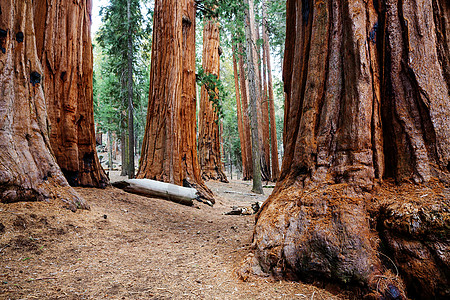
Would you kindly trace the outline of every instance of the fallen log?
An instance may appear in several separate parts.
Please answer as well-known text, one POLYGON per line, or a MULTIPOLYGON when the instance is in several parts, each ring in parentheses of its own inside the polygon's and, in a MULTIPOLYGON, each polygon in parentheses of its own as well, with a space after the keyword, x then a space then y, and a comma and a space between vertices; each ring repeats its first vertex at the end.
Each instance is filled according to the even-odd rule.
POLYGON ((156 197, 161 198, 177 203, 189 206, 193 206, 193 200, 197 198, 197 190, 193 188, 188 188, 168 183, 161 182, 148 179, 129 179, 123 181, 113 182, 112 185, 117 188, 119 188, 127 192, 143 196, 150 197, 156 197))

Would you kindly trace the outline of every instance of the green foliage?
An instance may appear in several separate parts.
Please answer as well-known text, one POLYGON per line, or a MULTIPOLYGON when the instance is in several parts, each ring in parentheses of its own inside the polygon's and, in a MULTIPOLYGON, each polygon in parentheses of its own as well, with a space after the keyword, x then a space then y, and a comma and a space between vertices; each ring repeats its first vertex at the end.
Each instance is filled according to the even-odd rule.
POLYGON ((224 114, 222 104, 223 99, 228 96, 228 92, 225 89, 223 85, 221 80, 219 79, 217 75, 211 74, 206 73, 202 67, 200 67, 196 75, 196 79, 197 83, 201 86, 205 86, 209 96, 209 100, 213 103, 214 110, 217 115, 219 120, 223 118, 224 114))
POLYGON ((94 105, 96 121, 103 131, 112 131, 118 133, 122 130, 127 118, 127 91, 128 69, 128 25, 131 27, 133 46, 133 81, 134 91, 133 95, 135 134, 140 141, 144 135, 147 106, 149 79, 149 71, 152 27, 150 26, 154 11, 144 6, 148 1, 131 0, 131 20, 129 25, 127 15, 127 0, 111 0, 109 6, 101 8, 102 25, 94 41, 94 105), (146 13, 142 14, 141 9, 146 13))

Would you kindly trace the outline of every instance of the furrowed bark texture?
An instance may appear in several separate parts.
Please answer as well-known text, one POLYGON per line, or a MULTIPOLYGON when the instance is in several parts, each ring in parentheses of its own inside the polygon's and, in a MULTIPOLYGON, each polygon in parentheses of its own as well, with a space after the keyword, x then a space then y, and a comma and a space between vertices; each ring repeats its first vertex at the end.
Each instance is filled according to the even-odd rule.
POLYGON ((257 55, 256 47, 255 32, 254 33, 255 24, 254 23, 255 19, 253 14, 254 12, 253 0, 247 0, 248 9, 246 9, 245 31, 246 41, 246 45, 248 76, 249 104, 251 108, 250 115, 251 137, 252 147, 253 181, 253 186, 252 191, 256 193, 263 194, 261 179, 262 175, 261 168, 261 164, 260 131, 259 127, 260 121, 258 103, 259 103, 260 91, 258 88, 258 81, 256 71, 257 63, 256 59, 257 55))
MULTIPOLYGON (((267 31, 267 26, 263 26, 263 31, 264 49, 265 53, 267 70, 268 96, 268 100, 270 120, 270 137, 272 164, 272 181, 277 181, 280 171, 278 156, 278 147, 276 126, 275 111, 274 96, 272 78, 271 59, 270 54, 269 39, 267 31)), ((267 20, 267 12, 266 5, 268 3, 264 0, 263 7, 263 24, 266 24, 267 20)))
MULTIPOLYGON (((209 99, 209 95, 205 86, 202 86, 201 91, 199 118, 199 137, 198 144, 199 158, 203 180, 219 180, 223 182, 228 182, 223 170, 221 158, 220 143, 221 139, 220 136, 217 113, 215 112, 213 104, 209 99)), ((203 42, 202 65, 206 74, 212 74, 218 77, 219 75, 220 60, 219 51, 220 39, 218 22, 214 20, 210 20, 205 23, 203 34, 203 42)))
POLYGON ((183 177, 180 144, 180 133, 179 129, 180 117, 180 101, 182 93, 182 11, 181 2, 173 0, 157 0, 155 4, 152 55, 150 77, 150 85, 147 121, 142 149, 142 153, 137 178, 146 178, 181 185, 183 177))
POLYGON ((53 151, 59 165, 70 185, 105 188, 110 182, 99 162, 96 151, 93 106, 93 59, 90 26, 91 0, 86 0, 75 2, 56 0, 50 1, 38 0, 34 2, 35 8, 35 15, 37 52, 43 67, 43 87, 48 109, 50 124, 50 139, 53 151))
POLYGON ((65 202, 71 210, 90 207, 84 202, 69 185, 57 164, 56 160, 52 153, 49 139, 47 109, 42 86, 42 78, 43 70, 37 52, 34 23, 34 6, 32 1, 21 1, 7 0, 1 2, 0 27, 0 190, 0 198, 2 202, 28 201, 59 199, 65 202))
POLYGON ((146 129, 144 137, 140 164, 137 178, 146 178, 196 188, 202 198, 214 203, 213 194, 202 180, 197 157, 196 142, 196 122, 195 118, 196 108, 195 85, 195 10, 194 1, 190 0, 176 1, 158 0, 155 4, 152 62, 150 76, 150 84, 149 105, 146 129))
POLYGON ((206 186, 202 179, 197 152, 197 139, 196 135, 197 131, 196 112, 196 84, 195 61, 195 0, 183 0, 183 22, 182 26, 183 44, 183 67, 182 84, 181 107, 181 128, 182 134, 180 135, 181 141, 181 147, 180 151, 182 164, 183 176, 183 186, 192 187, 196 188, 200 195, 213 203, 215 202, 212 191, 206 186))
POLYGON ((283 76, 286 94, 284 139, 285 151, 281 175, 274 192, 265 203, 258 217, 254 237, 256 255, 264 271, 297 279, 330 281, 360 286, 366 294, 378 299, 402 299, 407 295, 420 299, 445 299, 449 297, 450 239, 448 231, 450 212, 449 150, 450 120, 448 25, 450 12, 448 2, 432 0, 343 1, 339 0, 317 1, 287 0, 287 36, 283 76))
POLYGON ((247 173, 243 173, 244 180, 251 180, 253 177, 253 167, 251 137, 248 101, 248 87, 246 77, 244 58, 243 56, 244 50, 240 43, 238 50, 239 54, 239 74, 241 90, 242 100, 243 119, 243 123, 244 137, 246 145, 247 167, 247 173))
POLYGON ((233 43, 232 49, 233 55, 233 67, 235 83, 235 89, 237 109, 238 129, 240 141, 241 148, 242 166, 242 170, 244 181, 248 172, 247 168, 248 164, 248 161, 245 136, 243 122, 243 118, 241 102, 239 82, 239 78, 238 71, 236 55, 236 47, 233 43))

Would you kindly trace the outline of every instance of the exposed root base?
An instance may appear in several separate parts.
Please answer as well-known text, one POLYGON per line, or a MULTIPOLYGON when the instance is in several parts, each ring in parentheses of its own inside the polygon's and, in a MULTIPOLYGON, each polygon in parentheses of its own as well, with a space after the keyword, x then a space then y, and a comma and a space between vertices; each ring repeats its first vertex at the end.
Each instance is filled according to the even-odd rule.
POLYGON ((405 299, 407 290, 410 296, 418 299, 450 297, 449 285, 450 249, 449 237, 450 219, 449 203, 450 189, 438 184, 431 184, 427 186, 403 185, 397 188, 393 185, 385 184, 375 190, 374 195, 366 193, 347 184, 318 186, 307 190, 301 189, 295 183, 278 189, 267 201, 258 219, 254 234, 255 259, 247 259, 240 271, 242 280, 253 268, 256 258, 263 271, 269 273, 273 276, 306 281, 317 281, 337 283, 346 288, 350 286, 359 286, 369 299, 405 299))
POLYGON ((34 201, 45 201, 58 200, 63 202, 65 207, 73 211, 80 209, 90 209, 89 204, 82 198, 68 185, 63 185, 52 178, 48 178, 36 187, 27 188, 15 186, 3 186, 4 191, 3 192, 2 202, 6 203, 34 201))

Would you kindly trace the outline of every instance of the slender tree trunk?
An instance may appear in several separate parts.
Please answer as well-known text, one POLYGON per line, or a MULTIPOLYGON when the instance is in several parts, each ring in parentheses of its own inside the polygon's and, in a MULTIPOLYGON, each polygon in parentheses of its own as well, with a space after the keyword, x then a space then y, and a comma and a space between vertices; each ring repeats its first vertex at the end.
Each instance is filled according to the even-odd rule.
POLYGON ((291 278, 340 282, 343 286, 358 285, 373 299, 406 299, 405 291, 418 299, 449 299, 449 244, 448 233, 450 176, 448 168, 450 159, 450 130, 449 57, 448 38, 450 9, 448 1, 425 0, 421 1, 392 0, 380 1, 311 1, 287 0, 287 33, 284 73, 285 89, 287 95, 285 137, 286 144, 281 175, 274 192, 264 204, 258 216, 254 234, 256 256, 264 271, 291 278))
POLYGON ((129 158, 127 154, 128 150, 128 137, 126 133, 126 131, 125 120, 122 120, 121 136, 121 160, 122 164, 121 169, 121 176, 127 176, 128 174, 129 167, 128 166, 128 158, 129 158))
POLYGON ((58 199, 64 201, 70 209, 88 208, 87 204, 69 185, 58 165, 51 149, 48 128, 47 108, 42 87, 42 75, 44 71, 39 59, 36 44, 34 21, 34 6, 32 1, 24 1, 6 0, 1 2, 0 27, 0 161, 0 201, 5 203, 20 201, 31 201, 53 199, 58 199))
POLYGON ((251 111, 250 117, 251 117, 252 154, 253 164, 253 186, 252 191, 256 193, 263 194, 261 178, 261 163, 260 142, 258 112, 258 100, 260 96, 258 92, 258 86, 257 75, 254 68, 257 66, 256 57, 257 58, 254 29, 255 28, 253 12, 253 0, 247 0, 248 9, 246 9, 246 22, 245 29, 247 44, 247 56, 248 72, 249 92, 249 96, 251 111))
POLYGON ((269 117, 267 101, 267 90, 265 77, 265 60, 261 58, 260 34, 259 24, 256 22, 255 17, 252 13, 253 18, 253 22, 255 25, 254 29, 255 38, 254 42, 256 49, 257 74, 257 85, 259 97, 258 102, 258 109, 259 131, 261 151, 261 161, 262 181, 268 181, 271 179, 270 164, 270 144, 269 117), (261 73, 263 69, 264 73, 261 73))
MULTIPOLYGON (((266 181, 271 180, 272 178, 270 170, 270 130, 269 117, 268 98, 267 73, 266 54, 264 46, 263 48, 262 63, 263 70, 262 77, 263 87, 261 100, 262 122, 262 131, 263 141, 262 139, 263 145, 263 151, 265 166, 265 170, 264 172, 267 176, 266 181)), ((264 24, 261 29, 265 30, 264 24)))
POLYGON ((233 43, 232 47, 233 57, 233 67, 235 82, 235 89, 237 108, 238 129, 240 141, 241 148, 242 166, 242 170, 243 174, 247 174, 247 164, 248 166, 247 156, 246 141, 244 135, 242 107, 240 98, 239 79, 237 64, 236 53, 236 47, 233 43))
POLYGON ((134 161, 135 153, 134 121, 133 90, 133 47, 131 19, 131 0, 127 0, 127 7, 128 35, 127 39, 128 45, 127 61, 128 67, 127 71, 128 71, 127 85, 128 99, 128 178, 134 178, 135 172, 135 159, 134 161))
POLYGON ((38 55, 44 68, 43 77, 43 87, 46 98, 50 123, 50 141, 58 163, 70 185, 74 186, 105 187, 110 183, 99 162, 96 151, 95 138, 95 130, 93 110, 93 58, 90 28, 91 0, 84 0, 77 3, 58 0, 50 1, 38 0, 34 2, 35 8, 36 40, 38 55))
POLYGON ((108 165, 110 172, 113 168, 113 144, 111 131, 108 131, 108 165))
POLYGON ((268 101, 270 117, 270 135, 272 163, 272 180, 277 181, 279 174, 278 147, 277 137, 276 122, 275 113, 274 96, 272 78, 272 74, 270 53, 269 40, 267 30, 267 10, 266 6, 268 1, 263 1, 263 40, 264 42, 263 47, 265 54, 265 63, 267 67, 268 91, 268 101))
POLYGON ((251 180, 253 177, 253 165, 252 152, 251 135, 249 115, 248 98, 248 89, 247 82, 245 74, 246 74, 245 70, 243 53, 244 49, 240 43, 238 50, 239 54, 239 73, 241 88, 242 101, 243 125, 244 137, 246 145, 246 158, 247 166, 246 170, 247 172, 243 174, 244 180, 251 180))
POLYGON ((206 186, 202 179, 197 152, 197 139, 196 135, 197 131, 196 120, 196 84, 195 61, 195 11, 195 0, 183 0, 183 47, 182 51, 183 61, 182 91, 181 100, 181 127, 182 134, 180 135, 181 141, 181 146, 182 168, 184 173, 183 178, 183 186, 192 187, 196 188, 205 199, 214 203, 214 199, 212 191, 206 186))
MULTIPOLYGON (((209 98, 209 94, 205 86, 202 86, 201 91, 199 118, 199 158, 203 180, 219 180, 223 182, 228 182, 227 178, 223 171, 223 165, 221 157, 221 139, 218 116, 215 110, 212 102, 209 98)), ((219 38, 219 23, 215 20, 205 20, 203 35, 203 47, 202 62, 203 68, 206 74, 212 74, 219 77, 219 68, 220 64, 219 47, 220 43, 219 38)))

